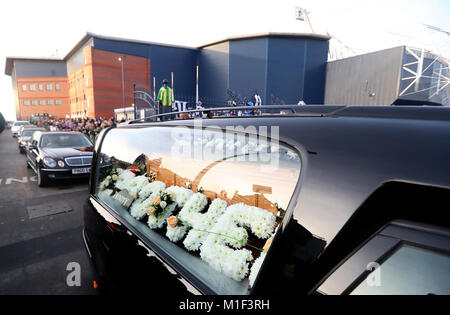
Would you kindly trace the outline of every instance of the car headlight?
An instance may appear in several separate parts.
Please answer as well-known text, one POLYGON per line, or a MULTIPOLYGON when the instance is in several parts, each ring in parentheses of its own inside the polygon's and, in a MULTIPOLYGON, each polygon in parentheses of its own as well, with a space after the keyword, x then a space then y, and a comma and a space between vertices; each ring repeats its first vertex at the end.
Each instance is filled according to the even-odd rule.
POLYGON ((58 166, 60 167, 64 167, 65 165, 63 161, 61 160, 58 161, 58 166))
POLYGON ((49 167, 56 167, 57 163, 51 158, 47 157, 46 156, 43 160, 45 164, 49 167))

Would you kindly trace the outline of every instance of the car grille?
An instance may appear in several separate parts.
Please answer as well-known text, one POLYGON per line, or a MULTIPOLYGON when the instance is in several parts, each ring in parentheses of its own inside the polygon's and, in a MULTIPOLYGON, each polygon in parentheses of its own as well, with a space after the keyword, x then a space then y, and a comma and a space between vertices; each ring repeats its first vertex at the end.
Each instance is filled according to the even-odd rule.
POLYGON ((92 160, 92 156, 82 156, 80 157, 71 157, 65 158, 65 161, 68 166, 87 166, 91 165, 92 160))

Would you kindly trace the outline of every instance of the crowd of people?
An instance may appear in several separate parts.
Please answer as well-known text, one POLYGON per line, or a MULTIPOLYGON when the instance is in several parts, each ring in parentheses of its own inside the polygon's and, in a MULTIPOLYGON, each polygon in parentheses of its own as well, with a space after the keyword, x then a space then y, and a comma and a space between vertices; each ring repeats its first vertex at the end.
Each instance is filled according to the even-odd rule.
POLYGON ((94 143, 97 135, 102 130, 116 125, 122 121, 117 121, 113 118, 108 119, 100 117, 101 118, 83 118, 61 119, 51 119, 35 121, 34 124, 40 127, 43 127, 51 131, 75 131, 83 133, 94 143))

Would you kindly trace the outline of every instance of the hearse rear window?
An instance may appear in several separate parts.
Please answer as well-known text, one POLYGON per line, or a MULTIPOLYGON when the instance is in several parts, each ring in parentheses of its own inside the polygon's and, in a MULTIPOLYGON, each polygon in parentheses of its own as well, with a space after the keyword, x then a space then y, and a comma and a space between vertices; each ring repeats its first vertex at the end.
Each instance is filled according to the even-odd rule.
POLYGON ((286 211, 298 181, 301 167, 300 157, 295 151, 272 138, 258 137, 245 130, 222 131, 181 127, 114 128, 106 135, 99 153, 95 174, 96 196, 129 223, 155 246, 154 251, 167 254, 199 281, 218 294, 249 294, 254 284, 266 255, 270 255, 270 246, 283 220, 287 216, 286 211))

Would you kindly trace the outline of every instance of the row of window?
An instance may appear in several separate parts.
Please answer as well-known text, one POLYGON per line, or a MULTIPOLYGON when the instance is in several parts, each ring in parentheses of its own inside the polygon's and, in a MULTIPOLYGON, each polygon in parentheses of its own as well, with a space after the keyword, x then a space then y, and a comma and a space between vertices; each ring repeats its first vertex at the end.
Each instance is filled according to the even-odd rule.
MULTIPOLYGON (((76 82, 69 81, 69 88, 73 88, 75 86, 79 86, 77 87, 81 86, 83 81, 81 81, 81 78, 77 78, 76 81, 76 82)), ((86 87, 88 87, 88 83, 89 83, 88 79, 86 77, 85 82, 86 87)), ((84 79, 84 75, 83 73, 83 77, 84 79)))
MULTIPOLYGON (((33 91, 44 91, 44 84, 42 83, 37 83, 39 84, 33 83, 29 84, 22 84, 22 91, 28 91, 26 90, 33 91)), ((45 86, 46 91, 53 91, 53 83, 46 83, 45 86)), ((54 83, 55 89, 55 91, 60 91, 61 88, 60 83, 54 83)))
POLYGON ((23 105, 27 106, 30 105, 61 105, 62 103, 63 102, 59 99, 54 99, 56 100, 51 99, 45 100, 46 99, 37 100, 33 99, 35 100, 23 100, 23 105))
POLYGON ((86 95, 84 93, 82 98, 80 95, 78 98, 78 96, 74 98, 72 98, 70 99, 71 103, 77 103, 83 101, 87 101, 86 95))

